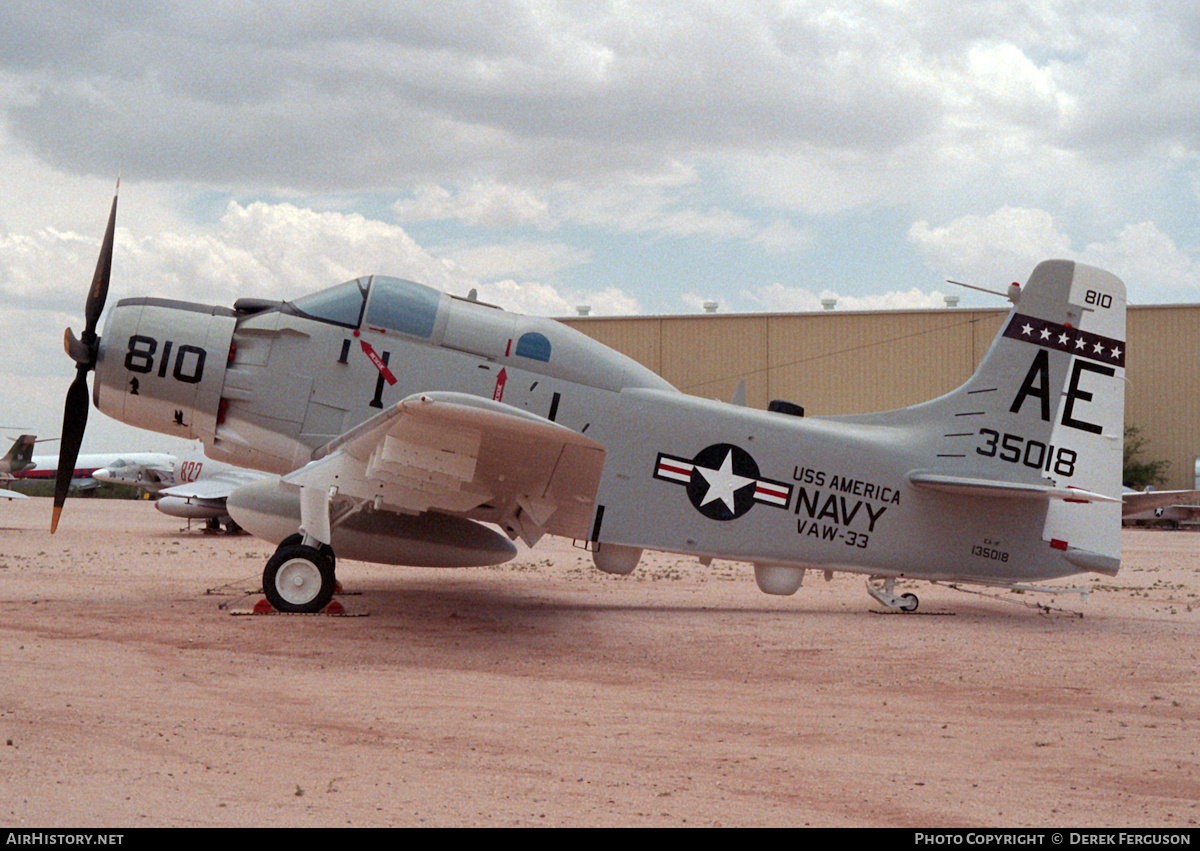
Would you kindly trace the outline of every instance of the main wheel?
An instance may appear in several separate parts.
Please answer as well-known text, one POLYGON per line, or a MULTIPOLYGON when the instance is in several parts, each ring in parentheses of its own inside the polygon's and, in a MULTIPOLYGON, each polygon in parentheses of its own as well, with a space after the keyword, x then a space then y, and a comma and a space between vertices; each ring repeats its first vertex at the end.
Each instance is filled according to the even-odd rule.
POLYGON ((263 574, 263 591, 268 600, 277 611, 293 613, 315 613, 321 611, 332 599, 335 589, 334 569, 331 559, 317 549, 300 544, 282 545, 268 561, 263 574))
MULTIPOLYGON (((304 536, 299 533, 293 533, 282 540, 278 546, 276 552, 286 547, 302 543, 304 536)), ((332 547, 328 544, 321 543, 319 549, 320 551, 329 561, 332 568, 336 574, 336 565, 337 561, 332 547)))
POLYGON ((906 593, 900 597, 900 607, 902 611, 909 612, 913 612, 917 610, 919 604, 919 600, 917 596, 911 593, 906 593))

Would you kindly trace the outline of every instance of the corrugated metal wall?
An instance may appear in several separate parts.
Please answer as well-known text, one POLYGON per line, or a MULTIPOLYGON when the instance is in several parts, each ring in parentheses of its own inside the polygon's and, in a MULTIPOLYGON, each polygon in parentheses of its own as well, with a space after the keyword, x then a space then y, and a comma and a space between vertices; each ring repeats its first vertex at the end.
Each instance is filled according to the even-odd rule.
MULTIPOLYGON (((945 309, 920 311, 868 312, 832 311, 806 314, 700 315, 651 317, 574 317, 562 321, 649 367, 679 388, 694 395, 731 400, 739 381, 745 380, 748 405, 764 409, 770 399, 781 398, 802 405, 810 415, 852 414, 905 407, 942 395, 965 382, 1000 329, 1006 310, 945 309)), ((1194 460, 1200 449, 1200 305, 1130 307, 1128 321, 1126 420, 1149 441, 1142 458, 1170 460, 1168 488, 1192 488, 1194 460)))

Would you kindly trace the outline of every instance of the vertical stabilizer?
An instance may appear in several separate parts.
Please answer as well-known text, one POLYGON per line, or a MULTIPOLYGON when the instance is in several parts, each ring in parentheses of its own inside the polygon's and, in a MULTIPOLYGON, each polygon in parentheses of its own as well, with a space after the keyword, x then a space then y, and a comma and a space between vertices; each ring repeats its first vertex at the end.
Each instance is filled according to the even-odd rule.
POLYGON ((890 423, 922 427, 934 447, 926 469, 913 472, 913 483, 969 496, 999 495, 1044 500, 1043 543, 1077 569, 1114 574, 1120 559, 1120 511, 1124 414, 1126 292, 1123 283, 1110 273, 1078 263, 1057 260, 1040 263, 1021 292, 1002 329, 969 382, 946 396, 887 416, 890 423))
POLYGON ((13 473, 18 472, 28 467, 32 459, 36 437, 26 434, 16 439, 7 453, 0 460, 0 472, 8 472, 13 473))

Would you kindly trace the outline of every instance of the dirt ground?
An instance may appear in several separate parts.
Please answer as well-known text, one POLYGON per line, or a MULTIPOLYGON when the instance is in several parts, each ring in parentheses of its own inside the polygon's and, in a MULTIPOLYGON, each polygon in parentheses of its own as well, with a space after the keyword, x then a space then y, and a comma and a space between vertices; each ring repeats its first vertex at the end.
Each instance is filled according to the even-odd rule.
POLYGON ((1200 819, 1200 700, 1196 659, 1200 649, 1200 533, 1127 530, 1124 567, 1117 579, 1082 578, 1091 595, 976 595, 919 583, 920 612, 889 615, 863 592, 863 577, 811 575, 795 597, 773 598, 758 592, 748 566, 653 555, 629 578, 601 575, 571 543, 549 540, 504 567, 467 570, 402 569, 345 561, 338 567, 349 617, 234 615, 252 605, 270 545, 248 537, 207 536, 141 503, 76 499, 69 502, 57 535, 50 537, 48 499, 0 503, 0 819, 8 827, 270 826, 889 826, 1194 827, 1200 819))

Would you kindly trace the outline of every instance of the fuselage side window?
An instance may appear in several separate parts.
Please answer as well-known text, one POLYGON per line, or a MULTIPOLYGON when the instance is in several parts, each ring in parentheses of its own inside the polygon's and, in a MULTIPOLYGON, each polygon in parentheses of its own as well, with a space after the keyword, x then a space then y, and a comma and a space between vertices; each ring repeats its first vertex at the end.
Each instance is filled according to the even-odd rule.
POLYGON ((433 333, 441 300, 441 293, 428 287, 405 280, 375 275, 372 281, 372 294, 367 312, 366 325, 374 327, 383 328, 422 338, 430 338, 433 333))
POLYGON ((518 339, 515 353, 519 356, 548 363, 551 355, 551 344, 547 337, 540 333, 534 332, 528 332, 518 339))
POLYGON ((370 278, 359 278, 317 293, 302 297, 293 302, 291 306, 302 315, 315 319, 353 328, 357 328, 361 320, 363 308, 369 288, 370 278))

